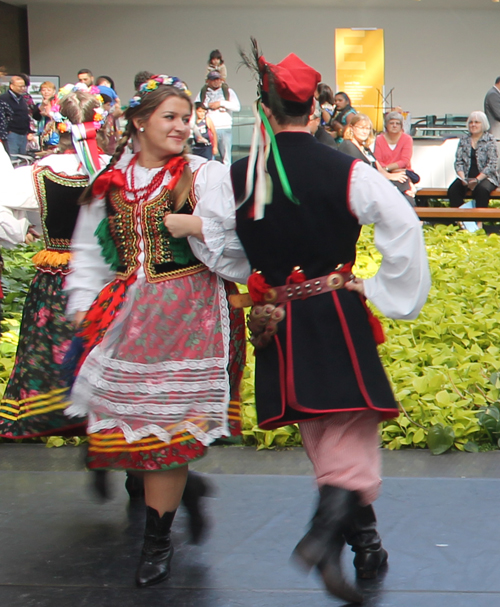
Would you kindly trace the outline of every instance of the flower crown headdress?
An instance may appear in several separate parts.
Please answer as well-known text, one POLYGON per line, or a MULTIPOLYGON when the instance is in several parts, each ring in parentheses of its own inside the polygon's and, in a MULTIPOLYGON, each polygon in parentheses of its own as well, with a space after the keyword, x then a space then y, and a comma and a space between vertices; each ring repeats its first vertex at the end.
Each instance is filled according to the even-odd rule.
POLYGON ((97 86, 88 87, 83 83, 67 84, 59 90, 55 97, 50 109, 50 117, 57 124, 57 128, 60 133, 70 132, 73 126, 71 122, 60 113, 60 104, 65 97, 71 93, 78 91, 86 92, 92 94, 101 105, 95 109, 93 119, 93 124, 96 131, 100 129, 104 123, 108 113, 103 108, 103 99, 97 86))
POLYGON ((154 75, 147 81, 141 85, 136 95, 129 101, 129 107, 136 107, 141 104, 142 100, 146 94, 150 93, 157 89, 161 85, 173 86, 191 96, 191 93, 188 89, 183 81, 176 77, 172 77, 165 75, 154 75))
POLYGON ((100 168, 100 156, 96 141, 96 131, 100 129, 106 120, 107 113, 102 107, 103 99, 97 86, 88 87, 82 83, 76 84, 67 84, 59 90, 50 109, 50 117, 57 125, 57 130, 61 133, 71 133, 73 145, 80 160, 84 171, 90 176, 96 173, 100 168), (98 101, 100 105, 94 109, 93 121, 80 124, 74 124, 61 114, 60 110, 62 101, 71 93, 78 91, 89 93, 98 101))

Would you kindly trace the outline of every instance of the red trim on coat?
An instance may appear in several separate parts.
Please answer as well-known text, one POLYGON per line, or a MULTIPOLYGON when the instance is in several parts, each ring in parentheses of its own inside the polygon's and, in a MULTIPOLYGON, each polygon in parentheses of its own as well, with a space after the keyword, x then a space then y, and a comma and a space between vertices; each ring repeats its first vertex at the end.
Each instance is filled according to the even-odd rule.
POLYGON ((362 162, 361 160, 355 159, 351 166, 349 171, 347 187, 346 198, 347 207, 350 213, 358 222, 359 224, 359 219, 356 215, 351 208, 350 201, 350 194, 352 174, 355 166, 360 162, 362 162))
MULTIPOLYGON (((259 424, 259 428, 266 430, 271 430, 293 424, 299 424, 323 418, 333 413, 351 413, 365 411, 374 411, 381 414, 380 422, 399 416, 399 410, 391 410, 392 414, 390 415, 386 412, 380 410, 372 409, 365 407, 360 408, 348 409, 335 409, 318 411, 318 415, 306 419, 288 420, 285 423, 282 419, 280 423, 271 424, 266 422, 259 424)), ((277 418, 273 418, 271 421, 277 418)))
MULTIPOLYGON (((275 335, 274 338, 277 348, 279 363, 280 387, 282 407, 281 414, 278 416, 268 419, 265 423, 270 423, 277 420, 281 420, 285 412, 286 404, 286 374, 285 361, 283 356, 283 352, 277 335, 275 335)), ((277 424, 272 427, 278 427, 284 424, 277 424)), ((264 427, 264 426, 259 424, 259 427, 264 427)))
POLYGON ((394 411, 394 408, 389 409, 379 408, 374 405, 366 389, 357 357, 355 347, 350 334, 348 325, 337 294, 336 291, 332 291, 332 295, 337 312, 340 320, 343 333, 349 352, 360 391, 368 406, 370 408, 377 411, 394 411))
POLYGON ((286 349, 287 354, 286 361, 286 401, 288 405, 297 410, 300 406, 298 402, 295 389, 293 355, 292 330, 292 303, 287 301, 286 308, 286 340, 287 338, 286 349))

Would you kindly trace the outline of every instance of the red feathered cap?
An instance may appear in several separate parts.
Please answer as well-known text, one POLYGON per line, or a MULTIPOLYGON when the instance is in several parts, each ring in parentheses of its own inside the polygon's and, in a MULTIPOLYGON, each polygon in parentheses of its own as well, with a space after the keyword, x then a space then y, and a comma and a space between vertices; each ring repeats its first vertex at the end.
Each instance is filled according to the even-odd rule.
POLYGON ((282 99, 294 102, 305 103, 313 96, 318 84, 321 80, 321 75, 315 70, 304 62, 296 55, 292 53, 276 65, 267 62, 263 56, 259 57, 259 66, 262 77, 262 90, 269 93, 269 80, 266 67, 271 71, 274 77, 274 83, 277 93, 282 99))

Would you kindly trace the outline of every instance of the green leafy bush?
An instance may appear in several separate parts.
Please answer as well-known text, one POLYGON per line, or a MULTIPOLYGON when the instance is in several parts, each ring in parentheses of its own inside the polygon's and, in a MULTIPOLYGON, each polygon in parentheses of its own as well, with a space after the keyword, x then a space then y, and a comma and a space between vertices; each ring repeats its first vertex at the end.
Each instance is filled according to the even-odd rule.
MULTIPOLYGON (((398 417, 383 424, 382 441, 385 447, 392 449, 429 447, 436 455, 452 447, 469 451, 497 448, 499 435, 490 435, 481 420, 485 420, 483 407, 495 403, 499 398, 500 380, 491 373, 500 370, 500 294, 497 288, 500 253, 500 238, 495 234, 488 236, 482 231, 472 234, 451 226, 435 225, 424 228, 433 283, 428 301, 416 321, 394 321, 381 317, 388 340, 378 349, 393 385, 396 397, 404 411, 398 417)), ((293 425, 283 430, 265 432, 257 429, 252 386, 252 361, 251 357, 244 383, 244 439, 247 444, 257 444, 259 448, 300 444, 300 435, 293 425)), ((359 242, 356 272, 361 277, 369 277, 377 271, 382 258, 373 245, 373 228, 365 227, 359 242)))
MULTIPOLYGON (((382 318, 387 338, 379 351, 392 383, 402 411, 398 418, 385 422, 382 429, 382 443, 389 449, 429 447, 436 455, 452 448, 470 451, 498 448, 500 436, 500 294, 497 287, 500 252, 500 238, 495 234, 487 236, 482 230, 472 234, 451 226, 424 227, 433 283, 428 301, 418 319, 414 321, 394 321, 382 318)), ((23 247, 5 254, 6 270, 4 275, 7 297, 0 350, 0 394, 12 367, 22 304, 33 272, 30 259, 36 249, 23 247)), ((254 373, 253 347, 249 346, 248 357, 242 388, 243 437, 245 444, 254 445, 259 449, 301 445, 300 433, 295 425, 264 432, 257 427, 253 381, 254 373)), ((356 273, 364 278, 377 272, 381 257, 373 245, 373 229, 365 226, 359 243, 356 273)), ((51 444, 56 446, 61 442, 51 438, 51 444)))
POLYGON ((19 329, 24 302, 32 279, 36 271, 31 260, 34 254, 41 248, 41 243, 32 246, 21 245, 11 250, 2 249, 2 255, 4 259, 4 269, 2 277, 2 283, 5 296, 2 303, 3 319, 1 328, 0 351, 0 395, 2 394, 11 372, 14 363, 14 359, 17 346, 19 329))

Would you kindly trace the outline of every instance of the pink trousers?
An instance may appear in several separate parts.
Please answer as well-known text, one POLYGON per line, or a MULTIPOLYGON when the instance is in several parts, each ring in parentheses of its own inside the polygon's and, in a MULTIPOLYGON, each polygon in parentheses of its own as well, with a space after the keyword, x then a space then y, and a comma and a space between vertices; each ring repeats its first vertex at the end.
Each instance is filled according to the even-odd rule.
POLYGON ((299 424, 305 450, 314 467, 318 486, 331 485, 358 492, 364 505, 370 504, 377 498, 381 482, 381 459, 378 426, 380 419, 380 414, 372 410, 333 413, 320 418, 303 422, 299 424))

